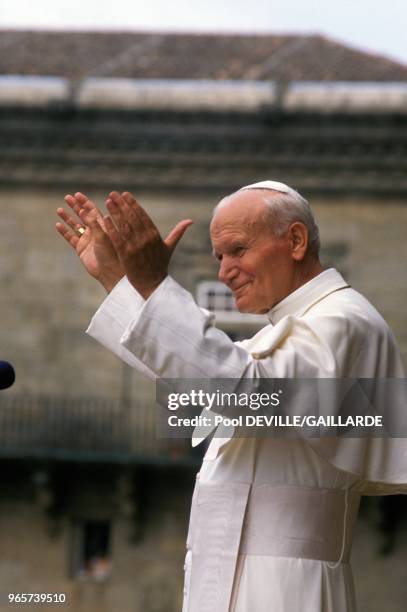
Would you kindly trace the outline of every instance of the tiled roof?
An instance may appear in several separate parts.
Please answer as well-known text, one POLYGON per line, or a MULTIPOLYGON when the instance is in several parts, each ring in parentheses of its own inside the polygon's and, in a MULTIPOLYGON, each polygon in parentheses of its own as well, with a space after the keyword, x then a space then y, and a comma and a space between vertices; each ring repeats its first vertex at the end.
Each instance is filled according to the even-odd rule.
POLYGON ((203 79, 325 81, 407 81, 407 66, 384 57, 356 50, 321 36, 185 34, 113 32, 21 31, 0 30, 0 74, 39 75, 52 75, 78 79, 90 76, 141 79, 203 79))

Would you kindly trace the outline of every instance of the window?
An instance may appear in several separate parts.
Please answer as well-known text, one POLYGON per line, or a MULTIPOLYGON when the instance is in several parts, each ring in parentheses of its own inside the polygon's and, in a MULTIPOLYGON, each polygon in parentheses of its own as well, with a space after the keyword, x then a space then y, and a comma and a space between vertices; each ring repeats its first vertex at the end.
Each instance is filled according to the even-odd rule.
POLYGON ((229 288, 219 281, 203 281, 197 284, 196 296, 198 305, 216 314, 216 325, 231 336, 233 340, 238 340, 249 337, 255 333, 261 328, 268 324, 267 316, 240 313, 236 307, 233 295, 229 288))
POLYGON ((73 573, 77 578, 84 579, 89 579, 97 581, 104 581, 110 576, 111 570, 111 557, 110 552, 111 526, 109 521, 99 520, 80 520, 75 523, 74 528, 74 538, 73 573))
POLYGON ((224 285, 223 283, 215 281, 203 281, 198 284, 197 289, 197 297, 198 305, 201 307, 211 311, 237 311, 232 293, 229 288, 224 285))

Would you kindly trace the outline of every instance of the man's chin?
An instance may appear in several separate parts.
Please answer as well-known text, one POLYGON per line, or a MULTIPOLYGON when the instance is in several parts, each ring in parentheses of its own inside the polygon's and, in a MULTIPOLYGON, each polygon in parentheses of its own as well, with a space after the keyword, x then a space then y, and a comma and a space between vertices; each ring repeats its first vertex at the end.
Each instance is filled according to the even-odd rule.
POLYGON ((239 312, 243 314, 258 314, 258 309, 252 304, 247 300, 246 300, 242 297, 241 299, 237 298, 236 300, 235 298, 236 304, 236 306, 239 312))
POLYGON ((243 296, 240 299, 235 297, 236 306, 239 312, 243 314, 266 314, 271 309, 267 308, 263 308, 257 305, 251 304, 249 300, 245 300, 243 296))

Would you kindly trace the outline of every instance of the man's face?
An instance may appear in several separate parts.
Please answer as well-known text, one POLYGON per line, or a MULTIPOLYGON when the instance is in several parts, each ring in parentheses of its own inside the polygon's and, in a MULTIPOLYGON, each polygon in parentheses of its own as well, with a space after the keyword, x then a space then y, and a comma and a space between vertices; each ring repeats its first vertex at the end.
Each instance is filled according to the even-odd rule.
POLYGON ((291 255, 291 245, 288 236, 277 237, 273 235, 270 220, 266 221, 266 206, 262 200, 263 194, 257 190, 243 190, 235 195, 217 211, 211 223, 210 232, 214 253, 220 264, 218 278, 233 291, 238 311, 248 313, 266 313, 291 292, 291 286, 293 270, 293 261, 291 255))

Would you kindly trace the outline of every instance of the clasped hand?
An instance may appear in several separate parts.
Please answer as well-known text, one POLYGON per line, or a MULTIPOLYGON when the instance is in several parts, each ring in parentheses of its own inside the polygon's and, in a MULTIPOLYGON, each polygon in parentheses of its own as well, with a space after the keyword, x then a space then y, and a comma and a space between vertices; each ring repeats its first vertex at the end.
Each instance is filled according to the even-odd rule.
POLYGON ((75 250, 86 270, 104 286, 108 292, 125 274, 129 281, 146 300, 150 296, 167 275, 169 262, 174 250, 187 228, 192 224, 191 220, 180 221, 164 240, 152 220, 130 192, 111 192, 105 204, 110 215, 105 215, 83 194, 79 192, 74 195, 66 195, 64 199, 78 217, 71 216, 62 208, 57 208, 57 213, 64 222, 56 224, 57 231, 75 250))

